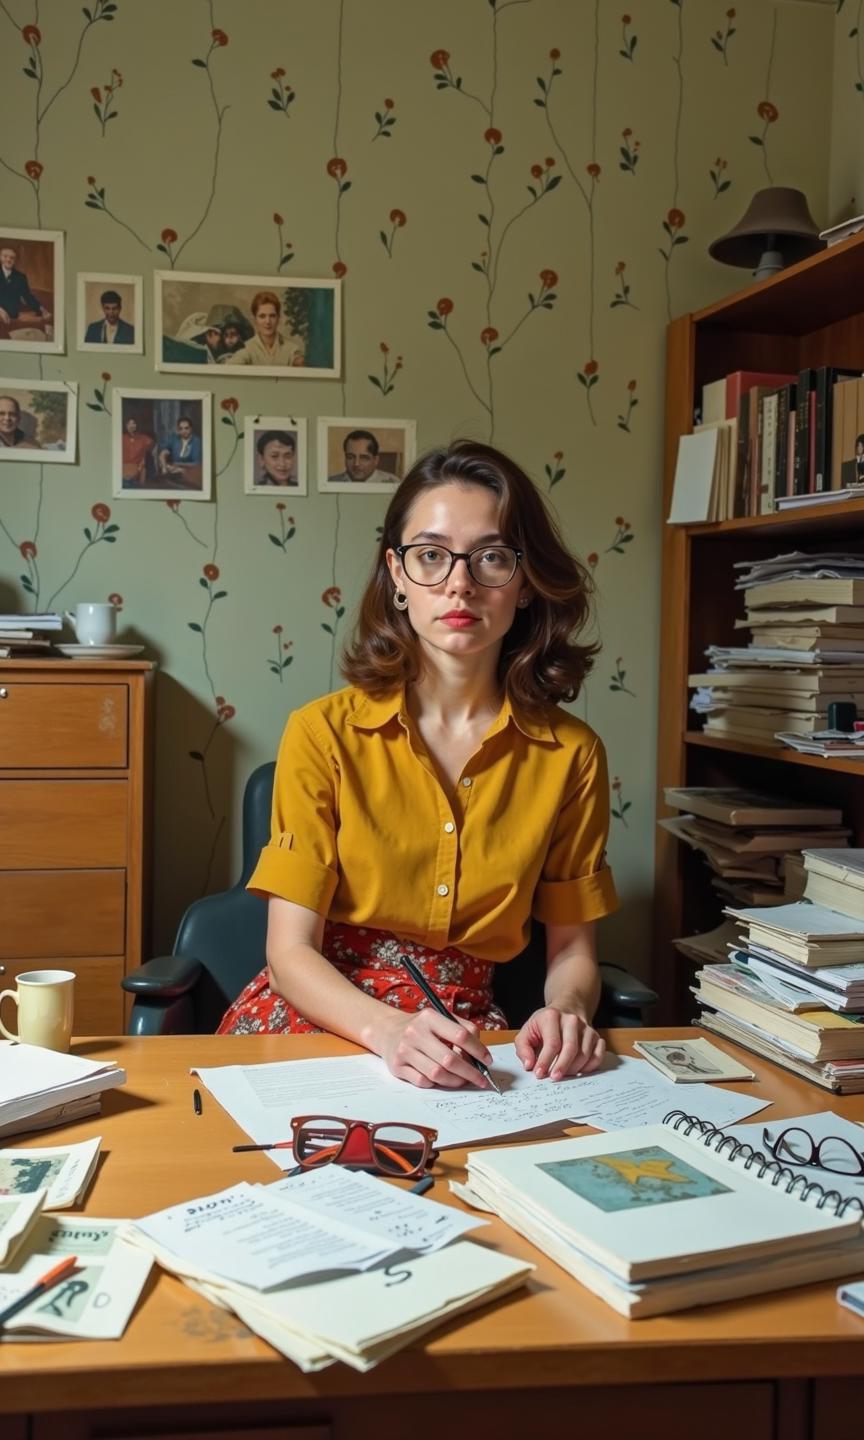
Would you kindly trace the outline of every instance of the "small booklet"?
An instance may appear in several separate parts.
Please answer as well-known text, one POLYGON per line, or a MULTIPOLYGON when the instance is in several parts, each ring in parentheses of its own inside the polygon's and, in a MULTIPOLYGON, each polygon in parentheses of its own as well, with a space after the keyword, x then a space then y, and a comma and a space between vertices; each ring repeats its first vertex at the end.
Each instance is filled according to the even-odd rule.
POLYGON ((88 1187, 96 1168, 102 1138, 98 1136, 82 1143, 56 1147, 0 1149, 0 1196, 23 1196, 42 1190, 46 1192, 44 1208, 52 1210, 67 1208, 81 1200, 88 1187))
POLYGON ((669 1080, 675 1083, 690 1083, 755 1079, 755 1073, 730 1057, 718 1047, 704 1039, 686 1039, 675 1041, 638 1041, 634 1043, 634 1049, 661 1072, 669 1080))
POLYGON ((35 1189, 33 1192, 20 1197, 5 1194, 0 1191, 0 1268, 10 1259, 25 1241, 42 1213, 45 1191, 35 1189))
POLYGON ((836 1297, 839 1303, 845 1306, 860 1316, 864 1318, 864 1281, 841 1285, 837 1290, 836 1297))

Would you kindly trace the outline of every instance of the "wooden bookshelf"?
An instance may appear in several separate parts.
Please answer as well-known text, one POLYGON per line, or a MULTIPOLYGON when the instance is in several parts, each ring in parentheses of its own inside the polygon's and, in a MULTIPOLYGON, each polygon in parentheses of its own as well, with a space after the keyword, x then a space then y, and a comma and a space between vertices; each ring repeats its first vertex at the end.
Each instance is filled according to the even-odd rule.
MULTIPOLYGON (((688 673, 704 670, 706 645, 741 643, 733 621, 744 612, 741 593, 734 590, 733 562, 764 559, 785 549, 864 548, 864 499, 836 500, 770 514, 702 524, 662 527, 660 686, 657 780, 657 817, 675 814, 662 803, 665 785, 741 785, 839 805, 854 829, 853 844, 864 845, 864 762, 801 755, 797 752, 702 735, 689 708, 688 673)), ((677 318, 668 326, 663 519, 670 510, 679 437, 692 430, 694 404, 703 385, 739 369, 796 373, 804 367, 831 364, 864 370, 864 235, 857 235, 764 281, 757 282, 700 311, 677 318)), ((654 950, 654 983, 661 997, 661 1019, 675 1023, 691 1014, 688 991, 693 965, 673 949, 672 939, 713 927, 720 919, 720 903, 709 882, 709 870, 703 859, 659 827, 656 836, 654 950)))

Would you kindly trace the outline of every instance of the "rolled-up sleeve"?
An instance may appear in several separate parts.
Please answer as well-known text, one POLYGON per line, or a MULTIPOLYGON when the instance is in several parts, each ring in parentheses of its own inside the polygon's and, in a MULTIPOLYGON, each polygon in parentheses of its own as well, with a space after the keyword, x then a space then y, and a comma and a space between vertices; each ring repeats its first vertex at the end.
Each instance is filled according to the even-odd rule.
POLYGON ((289 720, 280 745, 275 774, 271 822, 271 836, 248 883, 248 890, 265 897, 272 895, 297 903, 326 916, 338 883, 336 829, 338 774, 324 737, 318 737, 302 713, 295 713, 289 720))
POLYGON ((597 919, 616 910, 618 902, 611 871, 606 861, 610 811, 608 774, 604 746, 596 739, 586 759, 578 770, 560 808, 540 878, 535 890, 531 913, 545 924, 568 925, 597 919))

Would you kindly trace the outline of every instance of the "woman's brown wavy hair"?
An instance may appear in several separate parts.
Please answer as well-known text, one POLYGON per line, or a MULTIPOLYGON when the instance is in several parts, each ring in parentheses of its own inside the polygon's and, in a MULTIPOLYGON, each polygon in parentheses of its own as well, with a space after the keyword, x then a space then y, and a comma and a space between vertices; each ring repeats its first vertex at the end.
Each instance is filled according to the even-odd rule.
POLYGON ((490 489, 500 501, 500 530, 505 542, 523 551, 521 570, 532 591, 531 604, 518 611, 502 645, 499 676, 511 702, 528 710, 540 710, 546 703, 575 700, 601 646, 597 642, 579 644, 577 639, 590 617, 594 583, 588 569, 568 551, 538 489, 515 462, 497 449, 464 438, 421 456, 402 481, 389 504, 373 569, 361 601, 353 637, 343 653, 341 668, 346 679, 374 696, 384 695, 418 676, 421 652, 406 613, 393 606, 393 584, 386 562, 387 551, 401 545, 412 509, 423 492, 445 484, 480 485, 490 489))

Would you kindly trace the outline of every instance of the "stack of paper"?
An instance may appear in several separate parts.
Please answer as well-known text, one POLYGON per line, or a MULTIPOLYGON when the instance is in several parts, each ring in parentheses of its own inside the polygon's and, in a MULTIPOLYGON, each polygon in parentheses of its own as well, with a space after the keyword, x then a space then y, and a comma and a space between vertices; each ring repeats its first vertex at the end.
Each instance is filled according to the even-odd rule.
POLYGON ((104 1090, 126 1082, 126 1073, 113 1062, 94 1061, 33 1046, 2 1041, 0 1045, 0 1136, 49 1127, 98 1112, 104 1090))
POLYGON ((51 649, 50 634, 59 634, 62 627, 62 617, 57 613, 36 615, 0 614, 0 658, 31 653, 37 654, 51 649))
POLYGON ((238 1315, 250 1328, 307 1372, 339 1360, 365 1371, 449 1316, 496 1298, 524 1283, 533 1266, 467 1242, 450 1243, 485 1222, 398 1189, 381 1180, 332 1166, 264 1186, 242 1185, 147 1216, 127 1227, 123 1234, 197 1291, 238 1315))
POLYGON ((842 857, 836 857, 829 851, 822 849, 807 849, 804 853, 804 863, 806 875, 805 896, 815 903, 829 906, 835 911, 864 923, 864 848, 855 848, 844 851, 842 857))
POLYGON ((125 1221, 79 1216, 69 1217, 43 1214, 38 1218, 12 1259, 0 1272, 0 1311, 31 1290, 41 1277, 65 1256, 76 1255, 78 1264, 70 1276, 17 1313, 0 1329, 0 1340, 42 1340, 48 1337, 107 1340, 118 1339, 123 1333, 146 1282, 153 1261, 150 1256, 123 1241, 119 1233, 125 1221))
POLYGON ((462 1199, 496 1213, 617 1311, 634 1319, 855 1272, 864 1262, 860 1206, 839 1217, 830 1204, 819 1208, 771 1183, 771 1173, 760 1181, 758 1167, 745 1169, 727 1149, 718 1149, 723 1133, 699 1126, 684 1131, 666 1123, 601 1135, 473 1152, 468 1155, 467 1186, 451 1186, 462 1199))

